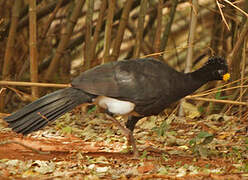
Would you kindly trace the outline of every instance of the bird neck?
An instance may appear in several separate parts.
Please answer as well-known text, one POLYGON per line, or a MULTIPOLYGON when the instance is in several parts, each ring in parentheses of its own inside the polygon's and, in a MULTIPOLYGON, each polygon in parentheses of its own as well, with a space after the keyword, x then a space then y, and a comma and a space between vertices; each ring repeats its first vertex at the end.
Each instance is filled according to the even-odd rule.
POLYGON ((192 93, 201 87, 201 86, 210 81, 209 75, 208 74, 204 68, 201 68, 193 72, 188 73, 184 74, 187 75, 183 77, 185 77, 181 84, 182 88, 180 88, 185 90, 184 95, 188 95, 192 93), (188 88, 183 88, 183 87, 187 87, 188 88))
POLYGON ((202 76, 199 70, 197 70, 197 71, 189 73, 183 74, 185 73, 180 73, 181 75, 179 78, 178 76, 176 81, 175 79, 174 89, 173 87, 173 92, 175 95, 174 97, 170 97, 172 98, 172 101, 176 101, 188 95, 193 93, 194 92, 207 82, 209 81, 207 80, 203 77, 202 76))
POLYGON ((207 66, 204 66, 199 69, 193 72, 189 73, 187 73, 188 76, 198 83, 201 83, 202 85, 212 80, 211 77, 211 73, 210 75, 211 71, 209 70, 208 70, 207 66))

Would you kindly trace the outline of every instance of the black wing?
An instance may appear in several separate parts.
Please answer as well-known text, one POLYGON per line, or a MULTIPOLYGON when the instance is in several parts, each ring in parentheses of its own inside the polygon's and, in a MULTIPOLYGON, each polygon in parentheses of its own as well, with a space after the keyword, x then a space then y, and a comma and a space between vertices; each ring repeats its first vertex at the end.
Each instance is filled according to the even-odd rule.
POLYGON ((96 67, 83 73, 72 81, 72 86, 80 89, 91 94, 97 95, 101 95, 129 101, 133 102, 137 105, 138 104, 146 105, 144 104, 151 104, 155 101, 161 97, 161 95, 166 95, 166 93, 161 85, 169 87, 170 81, 166 79, 162 79, 162 77, 169 77, 169 74, 179 73, 173 69, 163 62, 159 61, 150 58, 148 59, 130 60, 126 60, 109 63, 102 65, 96 67))

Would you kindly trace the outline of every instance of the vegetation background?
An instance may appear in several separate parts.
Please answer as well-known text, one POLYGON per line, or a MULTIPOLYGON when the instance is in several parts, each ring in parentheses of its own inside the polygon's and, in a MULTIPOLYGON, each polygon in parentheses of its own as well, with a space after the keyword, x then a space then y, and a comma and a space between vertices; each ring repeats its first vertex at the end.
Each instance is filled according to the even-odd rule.
MULTIPOLYGON (((63 87, 81 72, 100 64, 112 61, 149 57, 153 57, 166 62, 179 71, 188 72, 198 68, 206 61, 209 56, 216 55, 227 58, 231 74, 231 80, 228 84, 210 83, 199 90, 195 95, 189 96, 181 104, 180 108, 177 103, 157 117, 153 117, 146 119, 145 127, 139 126, 137 132, 152 132, 146 134, 154 147, 152 151, 143 151, 142 162, 135 160, 131 161, 133 169, 128 172, 115 172, 113 167, 125 163, 125 156, 109 154, 95 154, 77 161, 79 169, 66 174, 70 177, 83 176, 111 178, 116 177, 171 178, 181 173, 181 177, 191 177, 193 172, 201 177, 206 176, 212 178, 226 177, 243 178, 248 171, 247 153, 248 149, 247 124, 247 71, 248 1, 244 0, 150 0, 126 0, 120 1, 108 0, 3 0, 0 4, 0 111, 2 116, 22 107, 33 100, 59 88, 63 87), (113 169, 99 169, 99 164, 90 169, 91 165, 99 161, 98 157, 105 157, 101 160, 113 169), (175 152, 168 155, 153 150, 155 149, 175 152), (187 119, 180 120, 172 115, 178 113, 187 119), (187 147, 182 154, 177 147, 185 147, 188 141, 187 147), (192 157, 196 162, 191 162, 192 157), (187 137, 181 137, 188 133, 187 137), (205 171, 212 168, 213 171, 205 171), (223 165, 216 163, 220 161, 223 165), (158 167, 153 164, 162 165, 158 167)), ((48 168, 60 166, 54 162, 51 166, 47 161, 51 157, 21 158, 15 148, 9 143, 9 152, 14 151, 17 155, 11 158, 4 154, 6 149, 0 149, 0 155, 3 159, 0 164, 0 171, 2 176, 22 176, 26 173, 31 176, 44 174, 44 178, 56 176, 62 177, 49 171, 38 171, 37 167, 48 168), (18 172, 13 171, 12 167, 20 166, 23 162, 27 168, 18 172), (18 159, 15 164, 10 165, 14 159, 18 159), (9 171, 2 171, 6 166, 9 171), (43 159, 46 165, 42 164, 43 159)), ((90 109, 84 119, 85 124, 76 127, 78 120, 83 121, 77 115, 67 116, 56 124, 57 130, 66 137, 75 135, 84 126, 84 130, 79 136, 93 141, 97 140, 93 138, 96 132, 90 131, 86 120, 96 120, 96 127, 101 116, 97 110, 90 109)), ((17 137, 4 126, 0 136, 3 140, 17 137)), ((140 145, 145 141, 142 136, 138 136, 140 145)), ((69 149, 66 157, 73 157, 69 149)), ((59 154, 52 154, 59 159, 59 154)), ((31 144, 25 140, 24 144, 31 144)), ((129 169, 124 164, 124 169, 129 169)))

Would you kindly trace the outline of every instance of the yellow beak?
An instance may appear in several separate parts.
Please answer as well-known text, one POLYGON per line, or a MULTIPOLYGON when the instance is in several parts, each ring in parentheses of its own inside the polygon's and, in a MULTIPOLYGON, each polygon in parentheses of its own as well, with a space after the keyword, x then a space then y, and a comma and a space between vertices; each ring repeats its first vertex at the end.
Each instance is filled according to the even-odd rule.
POLYGON ((227 73, 223 75, 223 79, 224 81, 228 81, 230 78, 230 73, 227 73))

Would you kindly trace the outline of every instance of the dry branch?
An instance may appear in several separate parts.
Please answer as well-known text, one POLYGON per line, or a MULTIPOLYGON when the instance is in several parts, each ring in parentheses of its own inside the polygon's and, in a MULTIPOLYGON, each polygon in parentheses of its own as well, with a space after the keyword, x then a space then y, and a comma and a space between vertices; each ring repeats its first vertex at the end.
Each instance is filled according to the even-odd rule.
POLYGON ((178 0, 171 0, 172 6, 170 10, 169 19, 166 25, 163 35, 161 43, 161 46, 160 50, 162 51, 166 49, 164 48, 166 48, 169 37, 169 36, 171 29, 172 24, 175 16, 176 10, 176 8, 178 4, 178 0))
POLYGON ((115 41, 112 54, 111 55, 110 61, 114 61, 118 58, 120 51, 122 41, 124 37, 124 34, 128 20, 130 11, 132 7, 133 1, 134 0, 126 0, 125 5, 123 9, 123 10, 119 24, 118 30, 117 33, 115 40, 115 41))
POLYGON ((162 29, 162 14, 163 4, 163 0, 159 0, 157 8, 157 16, 156 21, 157 19, 156 31, 154 41, 154 52, 160 52, 161 35, 162 29))
POLYGON ((55 8, 49 17, 46 23, 45 22, 45 26, 43 32, 41 36, 42 39, 44 39, 50 27, 50 26, 56 15, 56 14, 62 5, 64 1, 65 0, 59 0, 55 8))
POLYGON ((99 36, 101 32, 101 28, 103 23, 105 11, 107 6, 107 0, 102 0, 101 6, 100 9, 98 16, 98 18, 96 26, 94 32, 92 45, 91 50, 92 56, 92 60, 94 60, 96 56, 96 48, 99 38, 99 36))
POLYGON ((32 151, 39 154, 50 154, 50 152, 47 152, 41 151, 30 146, 26 145, 23 143, 13 140, 8 140, 0 142, 0 145, 13 144, 17 144, 23 146, 23 147, 32 151))
POLYGON ((69 87, 72 85, 68 84, 61 84, 45 83, 38 83, 28 82, 24 82, 8 81, 0 81, 0 86, 24 86, 39 87, 48 87, 63 88, 69 87))
POLYGON ((234 62, 235 64, 235 57, 237 57, 237 53, 238 53, 243 42, 245 38, 248 34, 248 19, 246 19, 246 21, 243 27, 242 26, 242 30, 238 39, 234 46, 234 47, 228 57, 229 63, 231 66, 234 62))
MULTIPOLYGON (((246 49, 247 41, 247 37, 245 37, 244 44, 242 50, 242 57, 241 72, 241 80, 240 82, 241 86, 245 85, 244 84, 245 69, 246 59, 246 49)), ((240 96, 239 98, 241 102, 243 98, 243 91, 244 93, 243 87, 241 87, 240 90, 240 96)), ((239 113, 240 119, 242 115, 241 113, 242 111, 242 106, 240 106, 239 113)))
POLYGON ((138 24, 136 36, 136 43, 134 49, 134 58, 138 58, 140 56, 140 52, 143 40, 143 36, 144 28, 145 18, 147 6, 147 0, 141 0, 140 11, 139 13, 138 24))
POLYGON ((222 10, 221 7, 221 5, 218 0, 216 0, 216 3, 221 15, 223 21, 229 31, 230 31, 230 28, 226 20, 222 10))
POLYGON ((246 102, 234 101, 230 100, 226 100, 212 99, 208 98, 196 97, 188 96, 184 98, 186 99, 190 99, 202 101, 212 102, 221 103, 228 104, 239 105, 248 106, 248 103, 246 102))
POLYGON ((222 0, 224 1, 230 5, 235 8, 242 13, 247 17, 248 17, 248 14, 237 6, 235 5, 233 4, 235 3, 231 3, 231 2, 227 0, 222 0))
MULTIPOLYGON (((37 11, 36 4, 36 0, 30 0, 29 3, 29 23, 29 46, 30 52, 29 56, 30 60, 30 76, 31 82, 38 82, 38 61, 37 42, 37 36, 36 21, 37 17, 36 16, 37 11)), ((37 97, 39 96, 38 91, 38 87, 33 87, 31 88, 32 92, 32 96, 37 97)))
MULTIPOLYGON (((38 20, 42 18, 47 15, 54 10, 55 6, 56 8, 57 1, 54 1, 50 3, 46 6, 39 9, 38 8, 37 14, 37 18, 38 20)), ((17 31, 18 31, 25 27, 29 24, 29 19, 28 15, 27 15, 22 18, 21 19, 18 24, 17 31)), ((0 33, 0 40, 3 40, 6 36, 7 32, 8 34, 9 28, 9 24, 7 24, 2 32, 1 30, 0 33)), ((71 1, 65 0, 63 0, 63 2, 61 6, 62 7, 68 4, 71 1)), ((25 15, 28 11, 25 11, 25 9, 23 14, 25 15)), ((42 1, 37 1, 40 2, 42 1)))
MULTIPOLYGON (((18 22, 20 10, 21 8, 21 1, 15 1, 14 5, 12 9, 12 13, 10 30, 9 32, 6 49, 4 57, 3 67, 2 74, 2 78, 7 80, 8 78, 11 67, 11 59, 13 54, 14 46, 16 35, 18 22)), ((1 98, 0 101, 0 111, 3 112, 4 108, 4 103, 5 105, 4 98, 1 98)))
POLYGON ((75 5, 70 18, 67 23, 65 32, 63 33, 55 55, 53 58, 45 76, 45 80, 48 81, 52 79, 53 77, 54 72, 57 72, 59 60, 60 60, 61 56, 67 45, 74 28, 76 24, 78 18, 81 12, 83 5, 85 1, 83 0, 77 0, 75 3, 75 5))
POLYGON ((103 63, 109 62, 110 60, 110 55, 111 39, 112 29, 114 13, 115 9, 115 5, 116 1, 114 0, 108 0, 108 6, 107 17, 105 30, 104 41, 103 58, 103 63))
POLYGON ((91 47, 92 41, 92 34, 93 20, 94 4, 94 0, 86 0, 87 9, 86 14, 86 23, 85 40, 84 57, 84 70, 86 70, 90 68, 91 61, 92 55, 92 51, 91 47))
POLYGON ((11 66, 10 68, 12 54, 15 54, 12 51, 14 50, 14 46, 16 35, 17 27, 19 16, 21 5, 21 1, 15 1, 12 11, 11 22, 10 30, 9 32, 7 44, 4 59, 4 61, 2 73, 3 79, 6 79, 8 77, 11 66))
MULTIPOLYGON (((187 45, 188 43, 187 56, 186 63, 184 72, 186 73, 190 72, 192 67, 193 51, 193 45, 195 40, 196 26, 197 22, 198 8, 198 0, 192 0, 191 15, 190 27, 189 31, 188 40, 187 45)), ((184 112, 183 111, 183 107, 181 103, 179 110, 179 116, 183 116, 184 112)))

